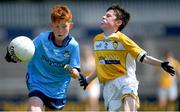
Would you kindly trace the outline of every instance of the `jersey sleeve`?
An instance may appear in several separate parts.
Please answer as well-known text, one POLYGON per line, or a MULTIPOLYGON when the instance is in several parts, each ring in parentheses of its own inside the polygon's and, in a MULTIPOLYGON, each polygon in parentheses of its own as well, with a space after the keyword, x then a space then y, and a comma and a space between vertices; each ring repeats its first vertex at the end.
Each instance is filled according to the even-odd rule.
POLYGON ((42 35, 43 34, 40 34, 33 39, 33 42, 36 48, 37 47, 40 45, 40 39, 42 35))
POLYGON ((80 56, 79 45, 78 45, 74 46, 74 48, 72 50, 72 52, 70 60, 70 66, 74 67, 72 68, 76 68, 80 69, 80 56))
POLYGON ((146 54, 146 51, 145 51, 141 48, 133 41, 129 38, 125 36, 123 36, 121 42, 122 40, 123 47, 130 53, 132 57, 138 61, 140 61, 141 57, 146 54))

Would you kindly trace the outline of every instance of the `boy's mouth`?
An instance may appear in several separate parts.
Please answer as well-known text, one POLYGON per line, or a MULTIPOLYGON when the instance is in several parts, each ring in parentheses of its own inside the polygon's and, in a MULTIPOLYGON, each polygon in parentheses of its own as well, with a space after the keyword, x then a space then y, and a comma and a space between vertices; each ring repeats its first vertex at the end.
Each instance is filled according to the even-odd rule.
POLYGON ((106 23, 105 19, 104 21, 103 19, 101 23, 102 24, 106 23))
POLYGON ((101 24, 104 24, 106 22, 102 21, 101 24))
POLYGON ((58 35, 58 37, 61 37, 63 35, 58 35))

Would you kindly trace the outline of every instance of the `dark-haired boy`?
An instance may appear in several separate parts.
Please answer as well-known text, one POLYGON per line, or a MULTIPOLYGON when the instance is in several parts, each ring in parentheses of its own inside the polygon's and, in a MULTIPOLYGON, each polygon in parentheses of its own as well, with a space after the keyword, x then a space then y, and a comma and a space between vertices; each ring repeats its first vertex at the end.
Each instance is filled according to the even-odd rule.
MULTIPOLYGON (((113 5, 108 8, 105 14, 102 18, 101 26, 103 33, 96 35, 94 39, 94 46, 96 65, 97 76, 100 82, 103 86, 103 95, 105 103, 105 106, 108 111, 116 111, 120 110, 129 111, 136 111, 139 106, 138 90, 138 86, 139 82, 136 78, 135 70, 136 72, 136 60, 142 63, 149 64, 155 66, 160 66, 171 75, 175 74, 174 68, 167 63, 169 62, 164 62, 148 55, 147 55, 146 51, 141 48, 128 37, 120 31, 126 26, 130 18, 130 14, 126 11, 117 5, 113 5)), ((80 79, 80 84, 85 87, 96 77, 95 73, 94 75, 90 76, 85 79, 80 79)))

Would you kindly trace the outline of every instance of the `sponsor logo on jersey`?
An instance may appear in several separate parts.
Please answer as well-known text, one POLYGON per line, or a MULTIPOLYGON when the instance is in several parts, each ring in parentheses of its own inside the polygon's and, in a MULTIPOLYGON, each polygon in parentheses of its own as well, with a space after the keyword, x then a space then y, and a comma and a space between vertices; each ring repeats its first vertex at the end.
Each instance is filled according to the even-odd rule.
POLYGON ((99 64, 121 64, 119 59, 117 55, 110 55, 106 56, 102 56, 98 57, 99 61, 99 64))
POLYGON ((43 55, 41 57, 42 61, 46 62, 49 66, 58 67, 63 67, 65 65, 60 62, 53 61, 51 60, 47 57, 43 55))

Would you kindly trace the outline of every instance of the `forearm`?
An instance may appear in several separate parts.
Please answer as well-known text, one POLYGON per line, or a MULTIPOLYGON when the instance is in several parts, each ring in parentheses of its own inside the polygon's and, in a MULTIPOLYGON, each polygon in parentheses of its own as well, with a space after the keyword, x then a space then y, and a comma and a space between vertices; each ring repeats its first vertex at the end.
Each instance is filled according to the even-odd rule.
POLYGON ((89 83, 97 77, 97 74, 95 73, 87 77, 86 78, 88 83, 89 83))
POLYGON ((146 55, 144 58, 143 63, 144 63, 155 66, 161 66, 161 63, 164 62, 151 56, 146 55))
POLYGON ((160 66, 161 67, 172 76, 176 75, 175 74, 175 71, 173 67, 173 66, 170 65, 169 62, 166 61, 164 62, 151 56, 145 55, 144 55, 140 58, 140 62, 155 66, 160 66))

